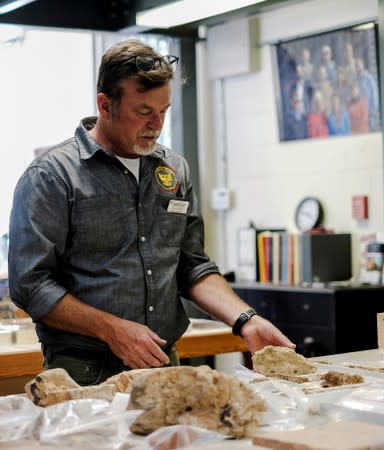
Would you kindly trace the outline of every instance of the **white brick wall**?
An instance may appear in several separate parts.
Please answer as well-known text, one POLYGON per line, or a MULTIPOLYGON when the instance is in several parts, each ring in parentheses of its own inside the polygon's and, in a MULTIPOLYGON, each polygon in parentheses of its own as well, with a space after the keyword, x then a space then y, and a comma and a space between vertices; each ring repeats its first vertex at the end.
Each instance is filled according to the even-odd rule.
MULTIPOLYGON (((237 255, 236 234, 239 227, 247 225, 251 219, 259 226, 287 227, 290 231, 296 231, 293 220, 295 207, 301 198, 310 194, 320 198, 324 206, 326 218, 324 226, 338 232, 352 232, 356 238, 359 233, 384 229, 382 133, 375 133, 351 137, 343 137, 279 143, 272 66, 272 49, 268 42, 337 28, 377 16, 377 0, 309 0, 274 9, 260 15, 261 65, 261 71, 224 78, 224 98, 226 125, 226 146, 228 166, 228 187, 235 192, 236 202, 233 209, 219 217, 209 209, 210 185, 214 185, 215 167, 204 168, 202 172, 202 209, 206 219, 207 239, 207 248, 224 271, 236 268, 237 255), (365 193, 369 198, 369 220, 361 225, 351 217, 351 196, 365 193), (228 247, 223 261, 223 252, 217 251, 223 241, 228 247)), ((206 139, 211 139, 214 134, 215 119, 212 114, 204 116, 205 108, 200 108, 200 123, 204 123, 206 139)), ((206 152, 210 152, 209 161, 216 160, 211 154, 218 151, 214 144, 204 146, 204 140, 200 147, 202 166, 207 158, 206 152)), ((208 81, 205 88, 212 86, 208 81)), ((215 107, 206 109, 215 111, 215 107)))

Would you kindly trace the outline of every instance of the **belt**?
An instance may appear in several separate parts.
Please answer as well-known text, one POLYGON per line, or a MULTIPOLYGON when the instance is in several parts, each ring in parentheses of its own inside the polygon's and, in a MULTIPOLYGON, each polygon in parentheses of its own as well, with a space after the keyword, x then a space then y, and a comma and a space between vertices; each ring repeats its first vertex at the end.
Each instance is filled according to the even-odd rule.
POLYGON ((109 359, 114 359, 118 360, 120 359, 109 350, 101 350, 81 348, 72 347, 62 348, 56 348, 53 346, 45 344, 42 344, 42 351, 44 356, 55 355, 59 355, 72 356, 83 359, 94 359, 98 360, 109 359))
POLYGON ((51 349, 52 353, 57 354, 77 357, 83 359, 104 359, 113 357, 114 358, 119 359, 113 352, 106 350, 94 350, 78 348, 67 348, 60 350, 55 350, 51 349))

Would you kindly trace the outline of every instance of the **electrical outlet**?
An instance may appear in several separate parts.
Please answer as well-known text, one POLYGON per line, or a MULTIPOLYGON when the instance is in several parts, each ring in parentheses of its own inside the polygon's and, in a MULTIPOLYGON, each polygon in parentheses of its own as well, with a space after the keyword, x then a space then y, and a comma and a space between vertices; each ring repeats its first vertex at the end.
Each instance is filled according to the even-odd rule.
POLYGON ((229 209, 230 207, 230 202, 231 204, 230 197, 231 197, 230 190, 227 188, 222 187, 220 188, 214 188, 211 194, 211 208, 217 211, 225 211, 229 209))

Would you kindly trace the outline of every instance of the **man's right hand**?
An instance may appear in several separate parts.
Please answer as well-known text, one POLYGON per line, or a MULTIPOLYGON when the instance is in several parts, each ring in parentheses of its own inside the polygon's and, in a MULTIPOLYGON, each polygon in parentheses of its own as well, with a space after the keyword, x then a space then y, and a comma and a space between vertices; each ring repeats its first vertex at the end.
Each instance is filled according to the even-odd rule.
POLYGON ((41 320, 48 325, 58 329, 95 337, 103 341, 108 344, 113 353, 132 369, 141 368, 160 367, 169 363, 169 357, 160 349, 168 343, 147 327, 147 326, 134 322, 122 319, 102 310, 93 307, 82 302, 71 294, 66 294, 58 304, 48 313, 41 320))
POLYGON ((161 338, 146 326, 138 323, 118 318, 115 318, 111 332, 105 340, 114 354, 122 360, 124 364, 133 369, 159 367, 169 364, 169 358, 161 348, 166 345, 167 341, 161 338))

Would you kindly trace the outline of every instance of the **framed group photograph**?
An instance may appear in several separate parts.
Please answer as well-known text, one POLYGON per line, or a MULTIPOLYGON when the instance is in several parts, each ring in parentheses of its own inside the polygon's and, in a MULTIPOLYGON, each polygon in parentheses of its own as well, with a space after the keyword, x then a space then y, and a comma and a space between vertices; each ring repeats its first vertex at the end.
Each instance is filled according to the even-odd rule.
POLYGON ((276 68, 276 89, 280 141, 317 138, 341 135, 350 135, 380 131, 379 70, 378 57, 377 24, 372 21, 345 28, 280 42, 274 45, 276 68))

